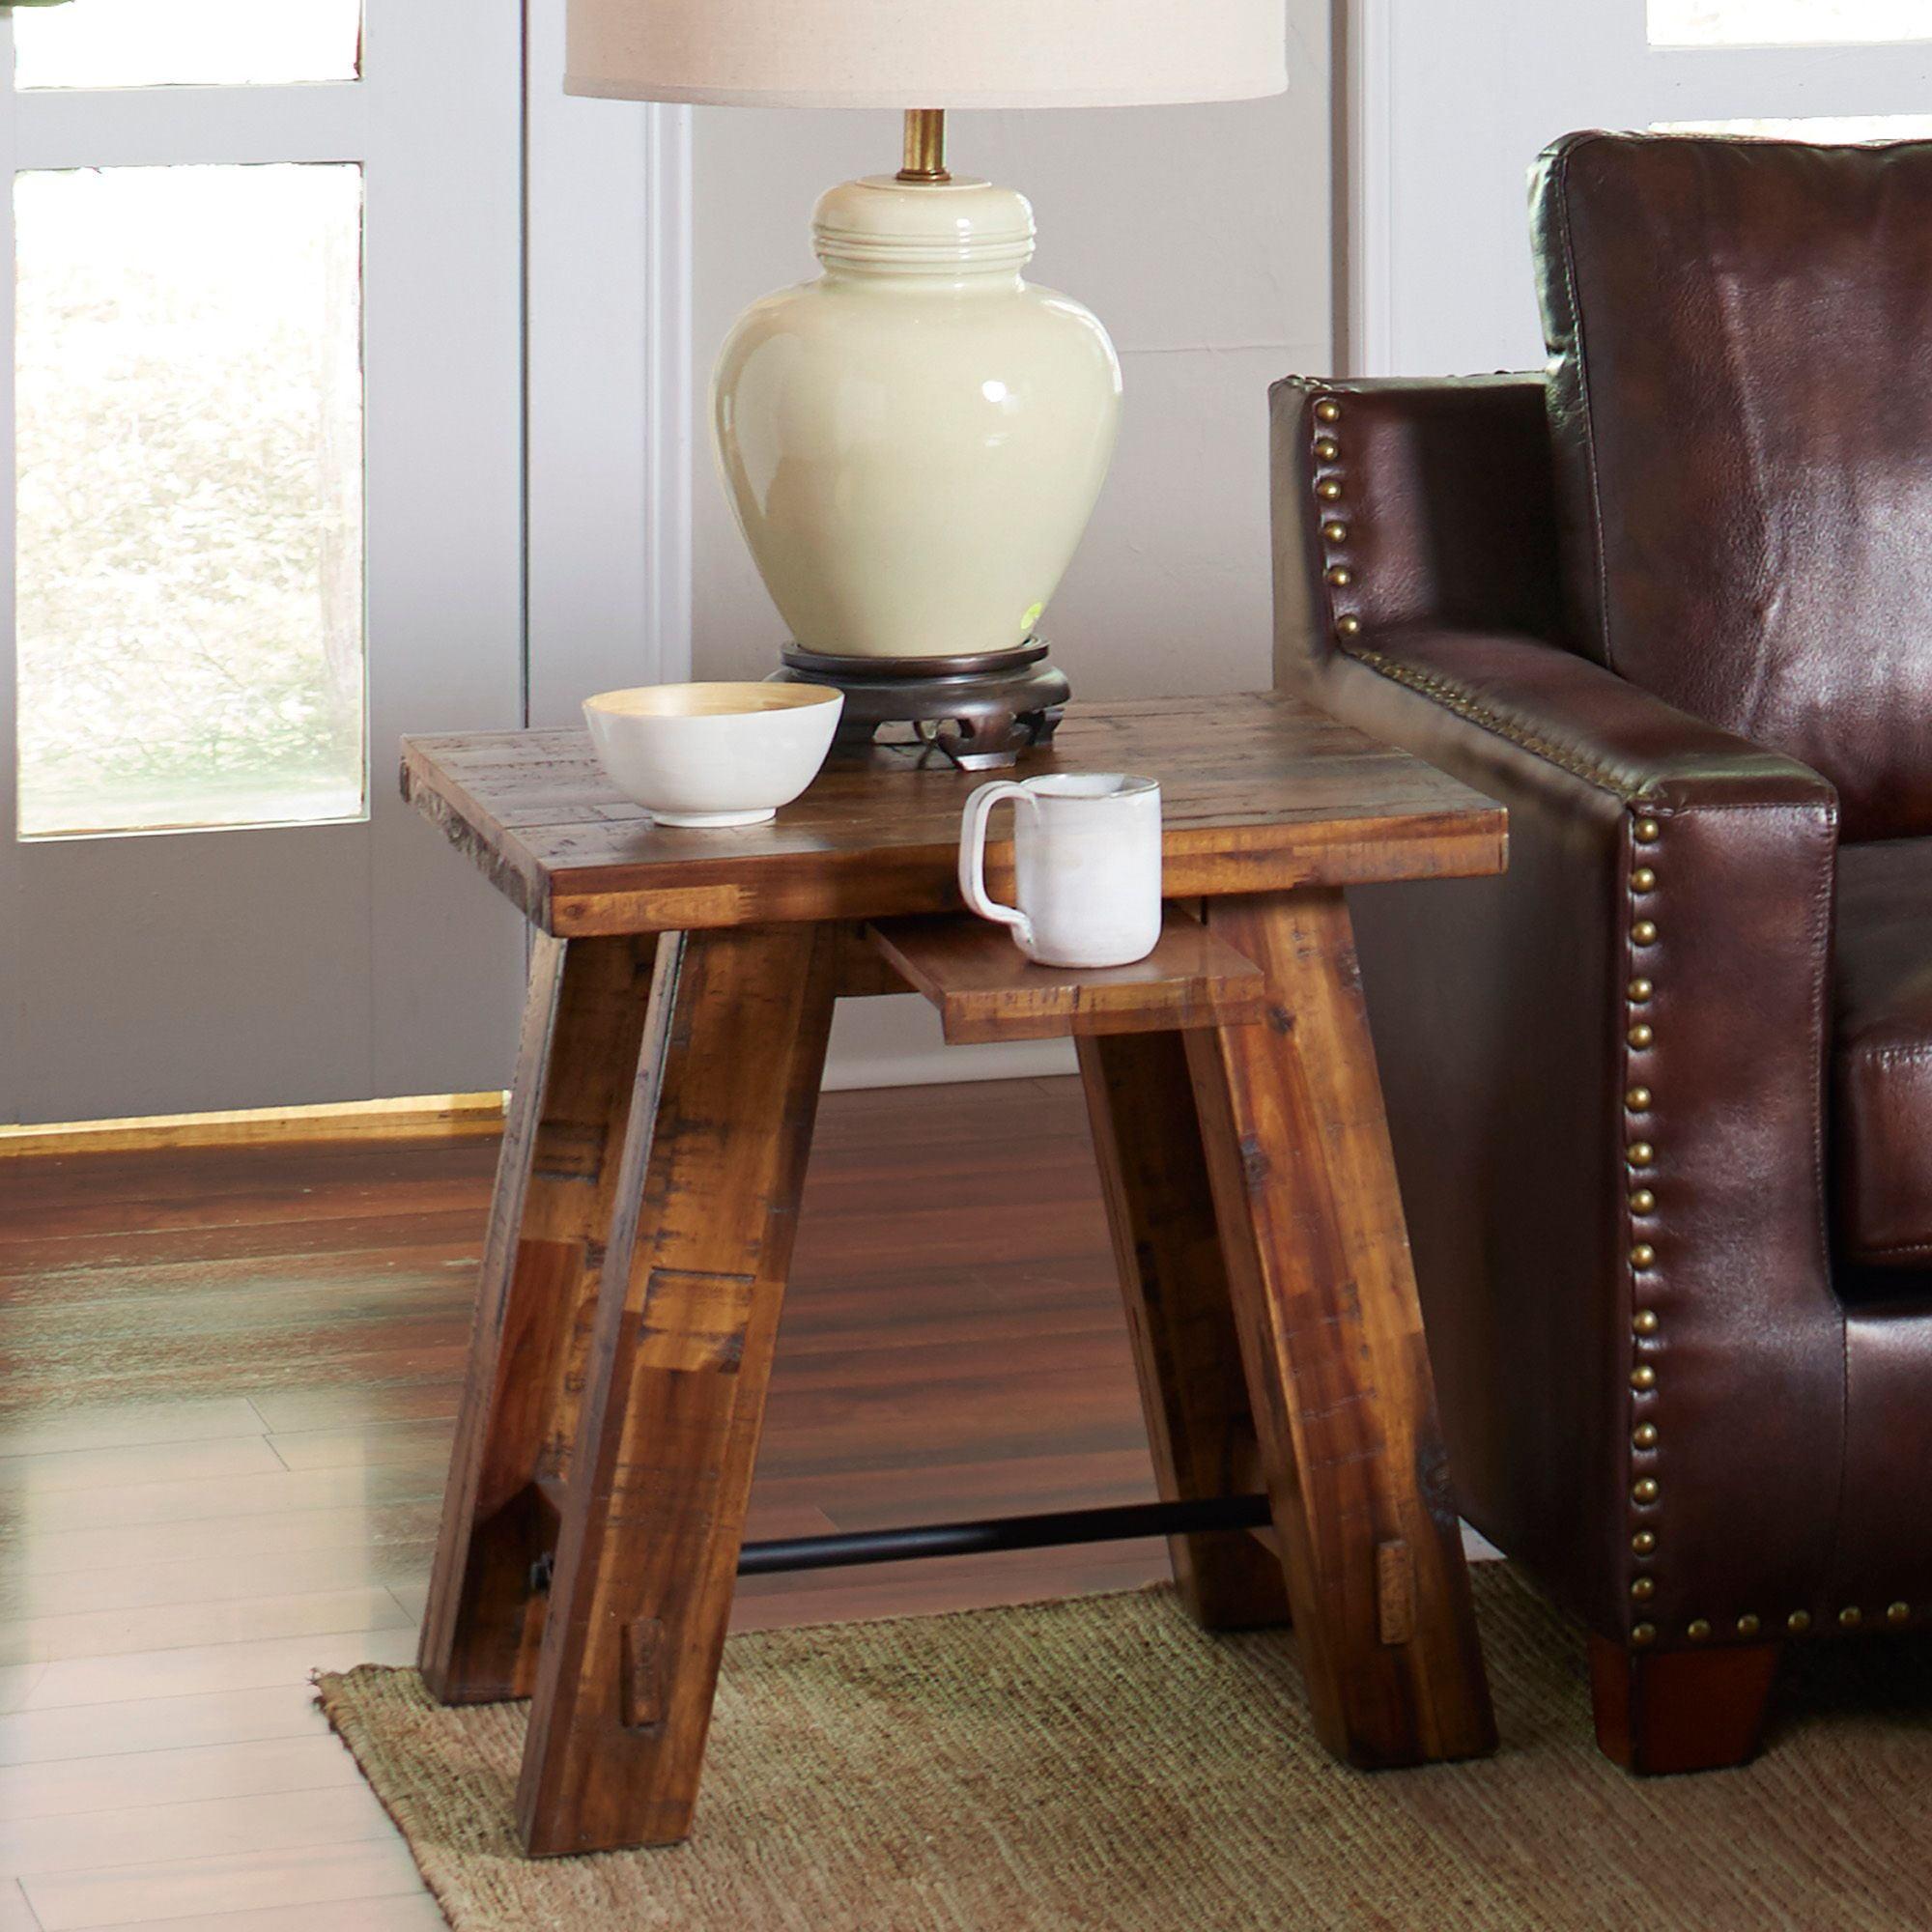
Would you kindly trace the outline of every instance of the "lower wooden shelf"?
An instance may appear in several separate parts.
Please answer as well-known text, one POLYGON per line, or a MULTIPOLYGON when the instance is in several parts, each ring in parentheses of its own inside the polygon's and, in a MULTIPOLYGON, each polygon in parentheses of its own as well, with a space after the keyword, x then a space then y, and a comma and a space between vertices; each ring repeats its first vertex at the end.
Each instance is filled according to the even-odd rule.
POLYGON ((1165 909, 1162 935, 1151 955, 1130 966, 1103 969, 1074 969, 1033 964, 1021 953, 1005 928, 969 915, 875 923, 868 929, 873 943, 892 967, 939 1009, 946 1040, 957 1044, 1212 1027, 1258 1022, 1265 1016, 1267 986, 1264 971, 1176 905, 1165 909))

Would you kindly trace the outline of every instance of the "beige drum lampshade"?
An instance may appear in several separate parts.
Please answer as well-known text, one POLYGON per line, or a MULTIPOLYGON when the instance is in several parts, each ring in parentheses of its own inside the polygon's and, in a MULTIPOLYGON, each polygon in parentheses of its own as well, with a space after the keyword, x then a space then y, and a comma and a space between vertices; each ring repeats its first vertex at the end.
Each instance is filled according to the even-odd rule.
POLYGON ((1285 0, 569 0, 566 91, 586 96, 706 103, 807 107, 976 108, 1125 105, 1237 99, 1278 93, 1286 89, 1285 0))

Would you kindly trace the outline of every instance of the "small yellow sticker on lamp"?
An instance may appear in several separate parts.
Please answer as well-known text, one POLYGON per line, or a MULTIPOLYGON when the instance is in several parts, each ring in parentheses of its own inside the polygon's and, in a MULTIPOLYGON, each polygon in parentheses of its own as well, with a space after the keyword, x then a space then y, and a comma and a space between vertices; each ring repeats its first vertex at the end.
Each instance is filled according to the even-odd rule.
POLYGON ((1037 602, 1028 610, 1022 620, 1021 629, 1023 639, 1031 634, 1043 612, 1044 605, 1037 602))

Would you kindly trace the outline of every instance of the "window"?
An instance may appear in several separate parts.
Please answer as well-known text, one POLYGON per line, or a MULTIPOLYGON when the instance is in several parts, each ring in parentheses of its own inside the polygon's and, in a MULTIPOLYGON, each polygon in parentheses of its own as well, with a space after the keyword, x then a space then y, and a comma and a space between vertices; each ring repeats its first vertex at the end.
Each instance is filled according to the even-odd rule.
POLYGON ((1900 42, 1932 38, 1932 0, 1648 0, 1648 39, 1656 46, 1789 45, 1900 42))
POLYGON ((1880 143, 1932 138, 1932 117, 1909 116, 1869 116, 1865 117, 1810 117, 1796 119, 1743 119, 1655 124, 1652 131, 1670 133, 1709 133, 1745 135, 1830 144, 1880 143))
POLYGON ((81 4, 14 12, 15 85, 23 89, 115 88, 173 84, 269 84, 355 79, 359 71, 360 0, 81 0, 81 4))
MULTIPOLYGON (((367 713, 363 603, 362 165, 347 158, 305 163, 258 151, 247 164, 203 164, 190 148, 178 164, 89 166, 23 159, 15 179, 16 795, 21 838, 349 820, 365 813, 367 713)), ((14 13, 15 87, 80 156, 115 136, 128 88, 211 87, 239 107, 242 87, 283 85, 353 105, 361 59, 361 0, 85 0, 14 13)), ((209 124, 212 96, 160 108, 161 148, 209 124)))

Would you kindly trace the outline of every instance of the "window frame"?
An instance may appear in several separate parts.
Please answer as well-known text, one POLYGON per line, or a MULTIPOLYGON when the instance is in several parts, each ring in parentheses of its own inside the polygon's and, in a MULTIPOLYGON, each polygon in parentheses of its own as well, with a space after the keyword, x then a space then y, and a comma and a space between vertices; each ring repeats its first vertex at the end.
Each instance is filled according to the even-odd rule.
MULTIPOLYGON (((689 124, 686 110, 565 99, 561 92, 563 0, 528 0, 527 16, 479 14, 461 0, 368 0, 363 78, 289 85, 0 91, 0 161, 22 168, 360 161, 365 183, 365 489, 370 814, 367 820, 18 840, 14 571, 0 573, 0 1120, 55 1121, 478 1090, 502 1083, 526 962, 523 923, 400 799, 391 776, 400 734, 570 723, 590 691, 689 674, 689 124)), ((0 435, 13 446, 13 312, 0 303, 0 435)), ((15 476, 0 466, 0 543, 13 550, 15 476)), ((0 245, 13 252, 12 190, 0 208, 0 245)), ((0 58, 12 71, 12 15, 0 11, 0 58)))

